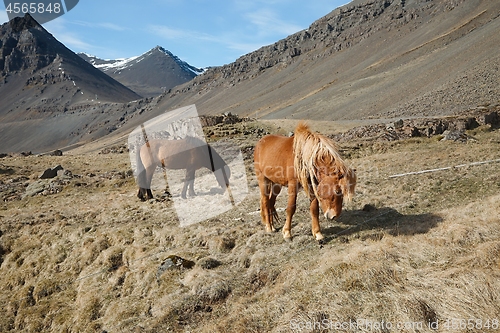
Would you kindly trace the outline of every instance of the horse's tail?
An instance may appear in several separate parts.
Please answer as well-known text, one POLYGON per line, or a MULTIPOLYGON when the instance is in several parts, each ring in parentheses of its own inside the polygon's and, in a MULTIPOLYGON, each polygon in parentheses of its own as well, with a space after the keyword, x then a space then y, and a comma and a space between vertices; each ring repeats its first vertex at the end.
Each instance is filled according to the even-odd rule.
POLYGON ((210 168, 212 172, 215 172, 220 169, 223 181, 218 179, 219 183, 223 188, 227 186, 229 184, 229 180, 231 176, 231 172, 229 167, 224 160, 211 145, 207 144, 211 168, 210 168))
POLYGON ((229 179, 231 176, 231 172, 229 167, 222 157, 208 144, 207 144, 211 166, 211 170, 213 171, 217 181, 223 190, 228 192, 230 201, 233 206, 235 206, 235 201, 232 193, 229 179))

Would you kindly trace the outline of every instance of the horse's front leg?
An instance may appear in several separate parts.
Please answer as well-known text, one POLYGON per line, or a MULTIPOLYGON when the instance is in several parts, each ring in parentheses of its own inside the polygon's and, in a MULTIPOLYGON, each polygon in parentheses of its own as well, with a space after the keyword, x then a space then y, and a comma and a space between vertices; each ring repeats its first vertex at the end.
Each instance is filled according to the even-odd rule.
POLYGON ((291 240, 292 236, 291 235, 291 226, 292 218, 296 210, 296 204, 297 190, 298 190, 296 182, 292 182, 288 184, 288 201, 286 211, 287 216, 286 217, 286 221, 284 226, 282 230, 283 236, 285 240, 291 240))
POLYGON ((325 237, 321 234, 319 222, 319 203, 317 198, 315 198, 311 200, 310 207, 310 211, 312 222, 312 233, 316 240, 318 241, 322 241, 325 237))

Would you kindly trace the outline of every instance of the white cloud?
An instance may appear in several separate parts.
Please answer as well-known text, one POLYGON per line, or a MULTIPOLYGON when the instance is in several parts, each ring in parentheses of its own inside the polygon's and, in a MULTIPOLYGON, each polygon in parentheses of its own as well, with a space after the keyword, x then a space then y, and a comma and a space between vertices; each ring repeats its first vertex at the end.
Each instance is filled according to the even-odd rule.
POLYGON ((261 9, 256 11, 245 14, 245 18, 253 25, 255 26, 259 35, 263 36, 267 36, 276 34, 283 35, 289 35, 297 32, 303 29, 300 26, 281 20, 275 12, 269 9, 261 9))
POLYGON ((109 22, 101 22, 103 23, 98 23, 97 26, 108 29, 109 30, 120 31, 124 31, 128 29, 125 27, 120 26, 109 22))
POLYGON ((2 10, 0 10, 0 24, 2 24, 9 21, 9 19, 6 11, 2 10))
POLYGON ((81 37, 74 33, 69 32, 66 26, 66 22, 63 18, 59 18, 59 19, 51 21, 45 24, 44 28, 48 31, 58 40, 66 46, 72 50, 77 52, 81 51, 90 52, 95 48, 90 44, 84 41, 81 37))
POLYGON ((73 21, 70 23, 80 26, 91 28, 103 28, 108 30, 119 31, 124 31, 128 29, 128 28, 109 22, 101 22, 95 23, 97 22, 77 21, 73 21))
POLYGON ((172 40, 188 39, 193 40, 215 41, 219 41, 219 38, 208 34, 199 32, 179 29, 174 29, 167 26, 159 25, 151 25, 146 29, 151 32, 152 32, 156 35, 165 39, 172 40))

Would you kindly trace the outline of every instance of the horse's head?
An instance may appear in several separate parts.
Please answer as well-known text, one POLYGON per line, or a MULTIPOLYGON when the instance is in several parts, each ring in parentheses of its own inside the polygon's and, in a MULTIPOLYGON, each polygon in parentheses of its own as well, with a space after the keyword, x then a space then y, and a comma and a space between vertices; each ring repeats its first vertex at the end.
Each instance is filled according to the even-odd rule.
MULTIPOLYGON (((318 184, 316 189, 316 193, 319 204, 324 214, 327 219, 333 219, 341 215, 344 197, 350 201, 354 194, 354 190, 356 182, 355 170, 348 169, 343 172, 336 170, 332 172, 321 172, 317 173, 318 184)), ((324 171, 330 169, 324 167, 324 171)))
POLYGON ((324 214, 327 219, 332 219, 340 215, 342 210, 343 199, 343 195, 342 188, 340 185, 340 181, 343 177, 342 173, 335 175, 329 175, 322 177, 322 178, 317 186, 317 197, 320 206, 324 214))

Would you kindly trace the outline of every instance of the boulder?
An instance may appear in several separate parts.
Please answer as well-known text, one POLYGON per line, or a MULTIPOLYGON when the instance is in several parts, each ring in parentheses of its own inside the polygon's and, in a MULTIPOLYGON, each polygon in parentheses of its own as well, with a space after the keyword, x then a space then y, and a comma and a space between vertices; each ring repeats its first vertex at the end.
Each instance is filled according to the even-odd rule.
POLYGON ((58 171, 60 170, 64 170, 64 168, 60 165, 58 165, 53 168, 46 169, 39 178, 40 179, 49 179, 54 178, 58 175, 58 171))

